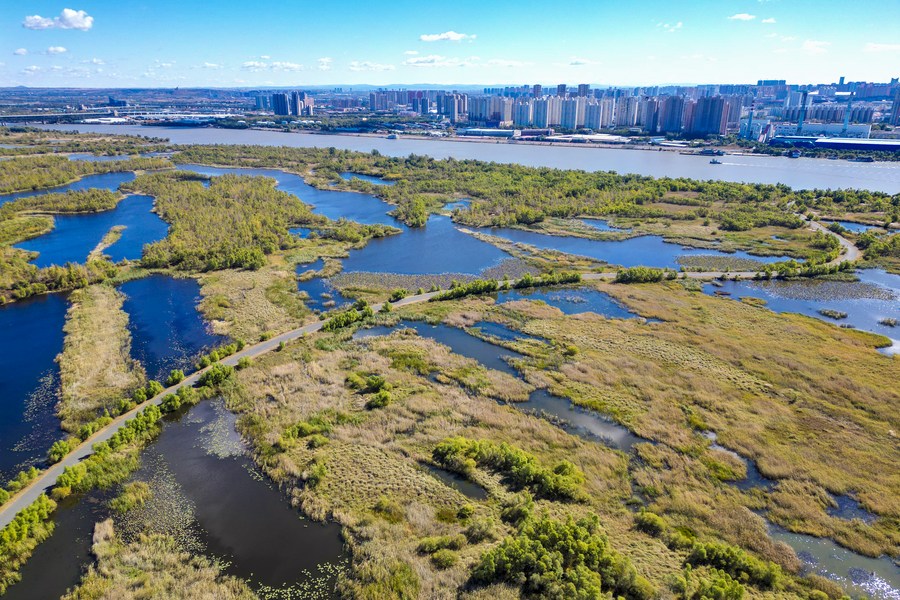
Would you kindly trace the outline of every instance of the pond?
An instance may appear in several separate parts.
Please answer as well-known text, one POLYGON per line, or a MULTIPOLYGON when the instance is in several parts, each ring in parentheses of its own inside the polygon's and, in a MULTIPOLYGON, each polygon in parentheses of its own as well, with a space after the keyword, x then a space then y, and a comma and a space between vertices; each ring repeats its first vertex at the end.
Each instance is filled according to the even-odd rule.
POLYGON ((347 172, 340 173, 341 178, 347 181, 350 181, 355 178, 376 185, 394 186, 396 182, 383 179, 379 177, 370 175, 347 172))
POLYGON ((455 273, 477 275, 486 269, 498 265, 510 256, 491 244, 479 240, 460 231, 448 216, 432 215, 428 220, 426 226, 421 228, 403 228, 402 234, 372 240, 363 248, 350 251, 350 256, 343 261, 345 271, 380 272, 406 274, 430 274, 455 273))
POLYGON ((18 244, 17 248, 40 253, 32 262, 39 267, 64 264, 68 262, 84 263, 90 253, 113 226, 124 226, 120 239, 102 252, 116 262, 126 259, 134 260, 141 259, 144 245, 161 240, 167 235, 168 225, 152 211, 154 198, 143 195, 130 195, 125 198, 112 210, 96 213, 69 215, 54 215, 54 229, 45 234, 18 244))
POLYGON ((616 227, 609 224, 608 221, 602 219, 586 218, 584 219, 580 219, 580 222, 597 230, 607 232, 632 231, 627 228, 616 227))
POLYGON ((0 205, 18 198, 36 196, 52 193, 58 193, 68 191, 75 191, 96 188, 107 189, 111 191, 116 191, 121 184, 134 180, 135 176, 134 172, 118 172, 114 173, 106 173, 86 176, 77 181, 65 185, 37 190, 30 190, 8 194, 0 195, 0 205))
POLYGON ((876 225, 868 225, 856 222, 846 221, 832 221, 826 220, 822 223, 826 225, 833 223, 836 223, 840 225, 845 229, 853 233, 863 233, 870 230, 880 228, 876 225))
POLYGON ((43 462, 50 445, 62 435, 55 412, 59 385, 59 369, 55 359, 63 347, 63 327, 69 303, 63 294, 49 294, 19 301, 0 307, 0 388, 2 395, 0 406, 0 481, 6 481, 24 467, 43 462))
POLYGON ((764 300, 768 309, 782 313, 788 312, 802 314, 841 326, 847 326, 885 336, 895 341, 900 337, 900 327, 887 325, 888 319, 897 319, 900 323, 900 277, 878 269, 857 270, 858 282, 850 282, 806 279, 795 281, 723 281, 719 285, 707 284, 702 287, 705 293, 727 292, 734 301, 746 296, 764 300), (821 314, 822 310, 846 314, 845 318, 837 319, 821 314))
MULTIPOLYGON (((338 524, 313 522, 303 517, 255 466, 235 428, 236 416, 226 410, 220 399, 199 403, 182 416, 165 419, 161 435, 142 452, 142 466, 130 479, 149 482, 154 493, 147 505, 115 518, 117 531, 124 540, 135 539, 138 533, 146 531, 171 534, 184 549, 224 560, 227 573, 247 580, 254 589, 265 587, 291 591, 284 593, 293 598, 316 589, 325 598, 334 597, 335 574, 344 567, 347 559, 338 524)), ((115 492, 93 491, 81 499, 64 501, 55 515, 56 529, 52 536, 38 548, 22 570, 22 581, 10 588, 4 599, 58 598, 78 582, 83 568, 93 560, 89 552, 94 524, 112 515, 107 503, 115 492)))
POLYGON ((122 308, 129 314, 129 328, 132 338, 131 355, 146 368, 148 378, 164 381, 172 369, 193 370, 194 360, 203 352, 226 342, 227 338, 213 334, 197 309, 200 298, 199 285, 193 278, 175 278, 163 275, 152 275, 147 277, 122 284, 119 288, 127 297, 122 308))
POLYGON ((560 310, 565 314, 569 315, 580 314, 590 312, 610 318, 628 319, 640 317, 605 293, 595 289, 586 288, 565 288, 543 289, 538 288, 522 289, 516 289, 497 293, 497 304, 503 304, 518 300, 525 300, 542 301, 560 310))

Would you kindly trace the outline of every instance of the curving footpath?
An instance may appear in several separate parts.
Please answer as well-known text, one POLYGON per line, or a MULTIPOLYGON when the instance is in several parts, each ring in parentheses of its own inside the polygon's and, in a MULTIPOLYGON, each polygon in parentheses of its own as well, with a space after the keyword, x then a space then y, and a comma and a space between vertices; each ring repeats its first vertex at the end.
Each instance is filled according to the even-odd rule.
MULTIPOLYGON (((159 394, 128 412, 115 418, 111 423, 80 444, 77 448, 59 462, 44 471, 0 507, 0 529, 6 527, 20 511, 29 506, 42 494, 46 493, 53 487, 65 468, 77 464, 92 454, 94 444, 108 440, 120 430, 128 420, 133 418, 149 404, 160 405, 164 397, 175 392, 183 386, 196 383, 208 367, 190 374, 181 382, 165 389, 159 394)), ((318 321, 246 347, 219 362, 234 367, 241 358, 253 358, 274 350, 283 342, 289 342, 320 330, 326 321, 318 321)), ((851 242, 814 221, 809 221, 810 229, 827 232, 838 238, 844 251, 831 265, 857 260, 862 254, 851 242)), ((741 279, 754 279, 756 272, 731 272, 707 271, 703 272, 687 272, 686 277, 693 279, 713 279, 725 276, 741 279)), ((394 308, 429 300, 441 292, 429 292, 422 294, 412 295, 393 303, 394 308)), ((613 280, 616 272, 582 273, 583 280, 613 280)), ((376 313, 382 305, 376 304, 371 306, 376 313)))

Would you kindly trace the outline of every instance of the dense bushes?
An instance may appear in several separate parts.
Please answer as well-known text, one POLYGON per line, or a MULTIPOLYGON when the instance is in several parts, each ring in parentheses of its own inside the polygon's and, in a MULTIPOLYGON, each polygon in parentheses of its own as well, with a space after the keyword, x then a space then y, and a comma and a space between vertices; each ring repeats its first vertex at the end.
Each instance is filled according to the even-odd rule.
POLYGON ((511 287, 517 289, 522 289, 534 287, 540 287, 580 283, 582 279, 579 273, 558 272, 560 273, 550 273, 535 277, 529 273, 525 273, 520 279, 512 283, 511 287))
POLYGON ((20 579, 19 569, 30 556, 37 545, 50 536, 54 528, 54 523, 49 519, 57 504, 45 495, 41 495, 28 507, 19 512, 13 520, 0 531, 0 595, 4 594, 8 587, 20 579))
POLYGON ((167 238, 146 247, 142 264, 152 268, 172 267, 182 270, 203 271, 233 268, 257 269, 265 265, 265 255, 295 245, 298 240, 288 232, 290 228, 306 224, 321 223, 325 219, 312 214, 309 206, 299 201, 292 195, 276 189, 274 180, 269 178, 227 175, 214 178, 207 189, 199 181, 170 173, 155 173, 138 177, 128 188, 155 196, 157 213, 171 225, 167 238))
POLYGON ((643 600, 653 597, 655 592, 651 584, 637 574, 630 561, 612 549, 595 516, 575 521, 571 517, 564 522, 545 517, 527 520, 516 534, 503 540, 500 545, 485 553, 472 574, 473 581, 484 584, 500 582, 521 586, 523 595, 530 598, 547 598, 572 600, 601 598, 608 594, 635 600, 643 600))
POLYGON ((456 283, 448 290, 442 292, 432 297, 429 301, 442 301, 460 298, 471 295, 477 295, 493 293, 498 291, 499 287, 497 280, 476 280, 466 284, 456 283))
POLYGON ((614 281, 617 283, 645 283, 662 281, 666 274, 666 270, 644 267, 630 267, 625 269, 621 269, 617 271, 614 281))
POLYGON ((197 369, 201 369, 232 355, 242 350, 246 345, 244 341, 240 339, 232 343, 220 347, 201 357, 196 365, 197 369))
POLYGON ((561 461, 552 469, 541 466, 533 455, 504 442, 499 444, 488 440, 473 440, 462 437, 454 437, 439 443, 432 452, 433 460, 446 468, 464 475, 470 476, 476 467, 487 467, 502 474, 509 482, 518 487, 527 487, 546 497, 567 500, 581 499, 583 495, 581 487, 585 477, 579 468, 567 461, 561 461))
POLYGON ((201 375, 198 381, 198 386, 213 388, 221 384, 226 380, 231 377, 234 371, 233 367, 216 362, 210 368, 201 375))
POLYGON ((6 219, 23 212, 60 214, 101 212, 115 208, 122 196, 109 190, 92 188, 85 190, 79 190, 24 197, 4 204, 0 207, 0 219, 6 219))
POLYGON ((322 327, 323 332, 334 331, 349 326, 353 324, 374 317, 374 312, 368 304, 358 306, 356 305, 348 310, 337 314, 324 323, 322 327))
POLYGON ((695 570, 688 564, 684 569, 684 573, 676 578, 672 589, 682 598, 686 600, 741 600, 746 589, 723 570, 715 569, 695 570))

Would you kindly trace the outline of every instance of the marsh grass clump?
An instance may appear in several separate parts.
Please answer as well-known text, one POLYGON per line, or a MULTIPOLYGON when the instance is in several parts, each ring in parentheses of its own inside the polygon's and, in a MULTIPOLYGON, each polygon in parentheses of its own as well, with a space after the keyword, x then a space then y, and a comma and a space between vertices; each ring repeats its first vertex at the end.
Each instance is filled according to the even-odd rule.
POLYGON ((151 498, 152 494, 149 484, 142 481, 135 481, 125 485, 119 495, 112 499, 109 503, 110 508, 121 514, 142 506, 151 498))

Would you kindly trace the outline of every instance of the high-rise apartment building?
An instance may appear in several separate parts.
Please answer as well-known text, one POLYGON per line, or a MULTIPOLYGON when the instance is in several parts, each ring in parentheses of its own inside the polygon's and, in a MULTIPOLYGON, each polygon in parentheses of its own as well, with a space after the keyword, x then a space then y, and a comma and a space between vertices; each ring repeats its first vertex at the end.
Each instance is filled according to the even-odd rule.
POLYGON ((542 85, 538 84, 535 84, 532 89, 532 94, 533 98, 537 99, 542 97, 543 95, 543 90, 542 85))
POLYGON ((594 130, 600 130, 603 126, 603 103, 595 101, 591 101, 585 106, 584 127, 594 130))
POLYGON ((900 89, 898 89, 895 95, 892 105, 892 111, 891 113, 890 124, 895 126, 900 125, 900 89))
POLYGON ((567 84, 558 84, 557 89, 557 96, 561 98, 565 97, 567 94, 567 84))
POLYGON ((528 100, 529 101, 521 101, 515 104, 513 110, 513 126, 522 128, 529 127, 532 123, 532 116, 533 108, 532 101, 528 100))
POLYGON ((705 135, 724 135, 726 131, 729 105, 724 98, 720 96, 699 98, 693 108, 692 116, 686 129, 687 133, 700 136, 705 135))
POLYGON ((287 93, 276 93, 272 95, 271 104, 274 114, 280 116, 289 116, 290 114, 289 97, 287 93))
POLYGON ((577 94, 580 97, 586 97, 590 95, 590 84, 579 84, 577 94))
POLYGON ((684 125, 684 117, 685 107, 684 98, 680 96, 667 96, 661 103, 659 118, 659 131, 662 133, 681 133, 684 125))
POLYGON ((585 106, 586 102, 585 98, 579 97, 572 97, 561 100, 561 109, 560 126, 566 129, 572 130, 576 130, 584 125, 585 106))

